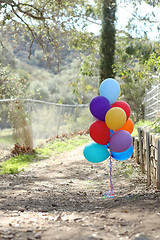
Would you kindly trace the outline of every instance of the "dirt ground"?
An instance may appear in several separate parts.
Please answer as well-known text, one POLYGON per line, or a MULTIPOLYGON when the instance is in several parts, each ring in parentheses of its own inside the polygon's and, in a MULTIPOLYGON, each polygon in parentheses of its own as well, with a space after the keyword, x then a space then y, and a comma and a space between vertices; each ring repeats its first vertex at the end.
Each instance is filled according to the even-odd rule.
POLYGON ((40 162, 32 164, 26 171, 16 175, 12 175, 0 176, 0 239, 31 240, 37 239, 48 240, 54 239, 63 240, 119 240, 128 239, 145 240, 160 239, 160 192, 153 187, 147 188, 145 176, 141 174, 133 160, 128 160, 123 163, 113 160, 113 177, 115 190, 115 194, 114 198, 104 198, 105 192, 109 190, 109 165, 108 161, 97 164, 93 164, 85 160, 82 153, 84 145, 64 154, 60 154, 56 157, 47 159, 40 162), (130 163, 135 172, 131 173, 128 166, 130 163))

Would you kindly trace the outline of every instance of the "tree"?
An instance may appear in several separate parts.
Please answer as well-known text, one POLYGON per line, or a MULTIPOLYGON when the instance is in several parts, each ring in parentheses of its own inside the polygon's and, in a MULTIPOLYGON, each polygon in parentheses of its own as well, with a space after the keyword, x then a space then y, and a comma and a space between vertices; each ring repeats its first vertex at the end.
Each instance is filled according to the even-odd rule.
MULTIPOLYGON (((28 55, 30 59, 33 52, 34 43, 39 46, 43 50, 44 54, 44 59, 51 62, 54 57, 54 64, 56 61, 58 68, 61 61, 61 52, 65 46, 66 47, 65 43, 75 39, 77 42, 77 37, 75 33, 79 32, 81 39, 86 37, 85 28, 88 22, 93 21, 90 17, 94 17, 92 6, 88 4, 86 0, 79 0, 75 1, 71 0, 32 0, 22 0, 18 1, 10 0, 0 0, 0 11, 1 9, 0 18, 0 32, 3 32, 0 42, 2 43, 6 36, 12 41, 14 45, 17 40, 19 45, 27 41, 27 46, 29 51, 28 55)), ((92 38, 92 34, 89 34, 87 39, 92 38)))
POLYGON ((114 0, 103 0, 102 13, 103 13, 102 18, 102 26, 101 35, 100 54, 100 84, 105 78, 114 77, 115 75, 113 71, 113 67, 115 54, 115 40, 116 42, 115 35, 116 31, 115 26, 115 19, 116 5, 116 1, 114 0))
POLYGON ((155 57, 151 62, 151 56, 158 56, 158 46, 156 42, 151 41, 146 38, 134 38, 128 34, 126 35, 122 34, 117 35, 116 53, 115 68, 115 72, 117 77, 119 77, 121 86, 121 97, 128 102, 131 108, 134 113, 133 118, 135 122, 139 120, 144 118, 144 101, 145 89, 151 87, 151 80, 149 76, 153 74, 148 74, 149 68, 149 63, 152 63, 152 69, 154 69, 154 75, 158 69, 158 67, 155 63, 156 59, 155 57))
POLYGON ((17 99, 17 100, 12 101, 8 102, 1 102, 0 115, 0 120, 3 123, 8 121, 12 123, 14 137, 17 143, 20 143, 31 150, 33 147, 33 143, 31 127, 29 122, 28 115, 25 110, 22 102, 18 100, 18 99, 23 98, 25 97, 27 88, 25 82, 25 80, 16 74, 12 72, 12 70, 8 67, 2 68, 1 66, 0 71, 0 99, 17 99))
POLYGON ((135 37, 146 37, 150 38, 151 34, 153 37, 153 32, 154 34, 154 40, 156 36, 158 40, 159 36, 160 38, 159 16, 159 10, 160 4, 159 0, 150 0, 152 1, 146 0, 118 0, 122 8, 126 8, 126 10, 129 6, 129 12, 133 16, 129 18, 128 23, 125 27, 125 30, 131 35, 135 37))

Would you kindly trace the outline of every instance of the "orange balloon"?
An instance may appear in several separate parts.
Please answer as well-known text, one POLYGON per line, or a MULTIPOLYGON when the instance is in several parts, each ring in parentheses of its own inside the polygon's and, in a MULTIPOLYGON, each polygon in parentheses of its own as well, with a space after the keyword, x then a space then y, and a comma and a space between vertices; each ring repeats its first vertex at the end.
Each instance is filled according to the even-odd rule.
POLYGON ((122 127, 119 129, 115 131, 121 130, 124 130, 129 132, 131 134, 133 132, 134 126, 133 121, 129 118, 123 126, 124 127, 122 127))

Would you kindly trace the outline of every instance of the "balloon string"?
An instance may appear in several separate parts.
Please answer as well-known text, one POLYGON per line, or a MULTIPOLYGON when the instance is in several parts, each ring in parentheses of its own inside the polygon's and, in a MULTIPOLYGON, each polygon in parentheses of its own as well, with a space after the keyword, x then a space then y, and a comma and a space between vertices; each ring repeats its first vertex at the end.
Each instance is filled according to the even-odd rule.
POLYGON ((112 181, 112 158, 110 154, 110 164, 109 162, 110 172, 109 178, 110 186, 110 191, 105 193, 105 197, 109 198, 113 198, 114 196, 114 189, 112 181))

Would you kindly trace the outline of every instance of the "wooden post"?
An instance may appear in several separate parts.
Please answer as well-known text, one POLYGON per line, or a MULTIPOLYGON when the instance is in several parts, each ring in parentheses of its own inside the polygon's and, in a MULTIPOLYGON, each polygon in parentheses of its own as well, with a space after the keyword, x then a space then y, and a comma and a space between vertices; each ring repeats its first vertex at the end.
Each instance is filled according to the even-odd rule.
POLYGON ((160 190, 160 140, 158 140, 158 153, 157 166, 157 189, 160 190))
POLYGON ((139 164, 140 163, 139 160, 139 142, 138 138, 135 138, 135 153, 136 163, 139 164))
POLYGON ((147 185, 149 186, 151 183, 151 177, 150 162, 150 143, 149 136, 149 132, 146 132, 146 155, 147 169, 147 185))
POLYGON ((140 165, 142 173, 146 172, 144 170, 143 152, 143 147, 142 136, 142 132, 141 128, 138 128, 138 132, 139 144, 139 149, 140 161, 140 165))

